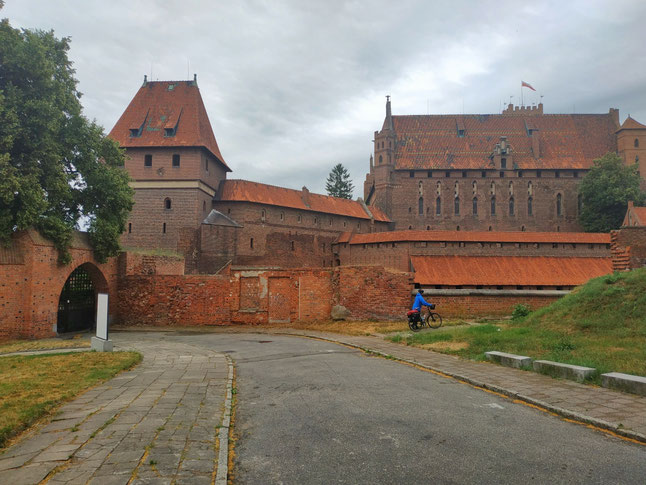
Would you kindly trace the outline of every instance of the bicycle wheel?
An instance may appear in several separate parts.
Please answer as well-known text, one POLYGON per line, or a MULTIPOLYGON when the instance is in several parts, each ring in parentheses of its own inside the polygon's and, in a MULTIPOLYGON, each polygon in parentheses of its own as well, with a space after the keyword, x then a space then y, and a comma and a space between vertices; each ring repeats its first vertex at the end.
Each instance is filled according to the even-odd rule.
POLYGON ((430 327, 431 328, 438 328, 442 326, 442 319, 441 315, 435 312, 430 312, 428 316, 426 318, 426 325, 430 327))
POLYGON ((420 330, 420 327, 417 322, 413 320, 409 320, 408 323, 409 328, 414 332, 416 332, 420 330))

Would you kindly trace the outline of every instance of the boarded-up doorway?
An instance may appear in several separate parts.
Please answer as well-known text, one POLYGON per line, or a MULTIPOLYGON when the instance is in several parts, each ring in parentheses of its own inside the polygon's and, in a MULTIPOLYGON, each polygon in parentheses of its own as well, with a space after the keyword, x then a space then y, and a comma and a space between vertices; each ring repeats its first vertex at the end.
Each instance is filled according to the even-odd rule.
POLYGON ((289 295, 291 287, 289 278, 278 277, 269 278, 269 293, 268 318, 270 323, 290 323, 290 308, 291 308, 289 295))

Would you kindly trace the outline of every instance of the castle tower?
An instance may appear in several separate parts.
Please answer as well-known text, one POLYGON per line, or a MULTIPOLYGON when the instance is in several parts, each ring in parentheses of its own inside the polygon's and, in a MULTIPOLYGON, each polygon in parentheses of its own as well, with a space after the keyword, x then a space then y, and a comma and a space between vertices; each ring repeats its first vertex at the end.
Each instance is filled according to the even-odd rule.
POLYGON ((212 200, 220 183, 230 171, 219 150, 195 77, 189 81, 148 81, 144 76, 144 82, 110 133, 111 137, 126 149, 126 168, 133 180, 131 184, 135 191, 135 204, 122 239, 124 247, 133 247, 178 249, 183 236, 190 239, 202 220, 207 217, 212 207, 212 200))
POLYGON ((391 108, 390 96, 387 96, 386 109, 386 116, 381 131, 375 131, 374 136, 374 159, 371 165, 370 174, 368 174, 367 181, 364 185, 364 198, 368 205, 375 205, 387 213, 391 213, 392 209, 392 190, 394 186, 394 182, 392 179, 392 173, 394 168, 396 135, 394 129, 391 108))
POLYGON ((618 153, 623 159, 625 164, 630 164, 637 163, 639 167, 639 171, 642 179, 646 179, 646 126, 640 123, 629 116, 616 132, 617 140, 617 149, 618 153))

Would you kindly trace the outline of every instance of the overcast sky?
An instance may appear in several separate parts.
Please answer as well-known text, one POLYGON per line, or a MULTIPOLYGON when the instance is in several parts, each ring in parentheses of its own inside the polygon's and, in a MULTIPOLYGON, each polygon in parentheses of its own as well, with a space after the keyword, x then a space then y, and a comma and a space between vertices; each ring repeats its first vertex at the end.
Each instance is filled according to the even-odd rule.
POLYGON ((503 102, 519 104, 521 79, 535 86, 537 94, 525 89, 525 104, 537 103, 541 94, 547 113, 606 113, 610 107, 619 108, 622 122, 628 114, 646 124, 646 0, 526 1, 360 1, 124 0, 6 0, 0 17, 7 17, 14 27, 53 29, 57 35, 72 37, 70 57, 74 63, 86 116, 97 120, 109 132, 143 81, 144 74, 155 80, 183 80, 198 75, 198 82, 220 150, 233 171, 229 178, 238 178, 323 193, 327 175, 334 164, 341 163, 350 171, 355 187, 354 197, 363 196, 363 184, 372 148, 373 132, 382 126, 386 94, 392 95, 393 114, 499 113, 503 102))

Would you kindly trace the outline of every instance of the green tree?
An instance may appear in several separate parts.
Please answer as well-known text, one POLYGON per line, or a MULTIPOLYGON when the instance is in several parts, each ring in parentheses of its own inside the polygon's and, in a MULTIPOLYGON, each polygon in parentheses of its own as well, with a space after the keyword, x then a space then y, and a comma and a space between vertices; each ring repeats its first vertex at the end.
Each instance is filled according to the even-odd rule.
POLYGON ((333 167, 326 181, 326 190, 328 195, 341 198, 351 199, 353 194, 354 187, 350 179, 350 175, 343 165, 339 163, 333 167))
POLYGON ((124 153, 115 142, 106 137, 102 128, 82 115, 82 107, 72 64, 68 58, 69 38, 56 38, 53 32, 14 29, 5 18, 0 23, 0 240, 7 242, 12 232, 34 226, 46 237, 52 240, 59 252, 59 260, 66 264, 70 259, 68 250, 73 230, 79 227, 80 219, 86 224, 98 260, 103 261, 119 251, 119 236, 125 229, 125 222, 133 204, 133 192, 128 185, 129 177, 124 169, 124 153))
POLYGON ((582 197, 583 206, 579 216, 579 222, 587 232, 607 232, 620 227, 626 212, 628 201, 633 201, 638 205, 643 203, 646 198, 646 194, 640 188, 640 177, 637 164, 625 166, 621 157, 614 153, 608 153, 601 158, 594 160, 594 165, 582 180, 579 186, 579 193, 582 197))

